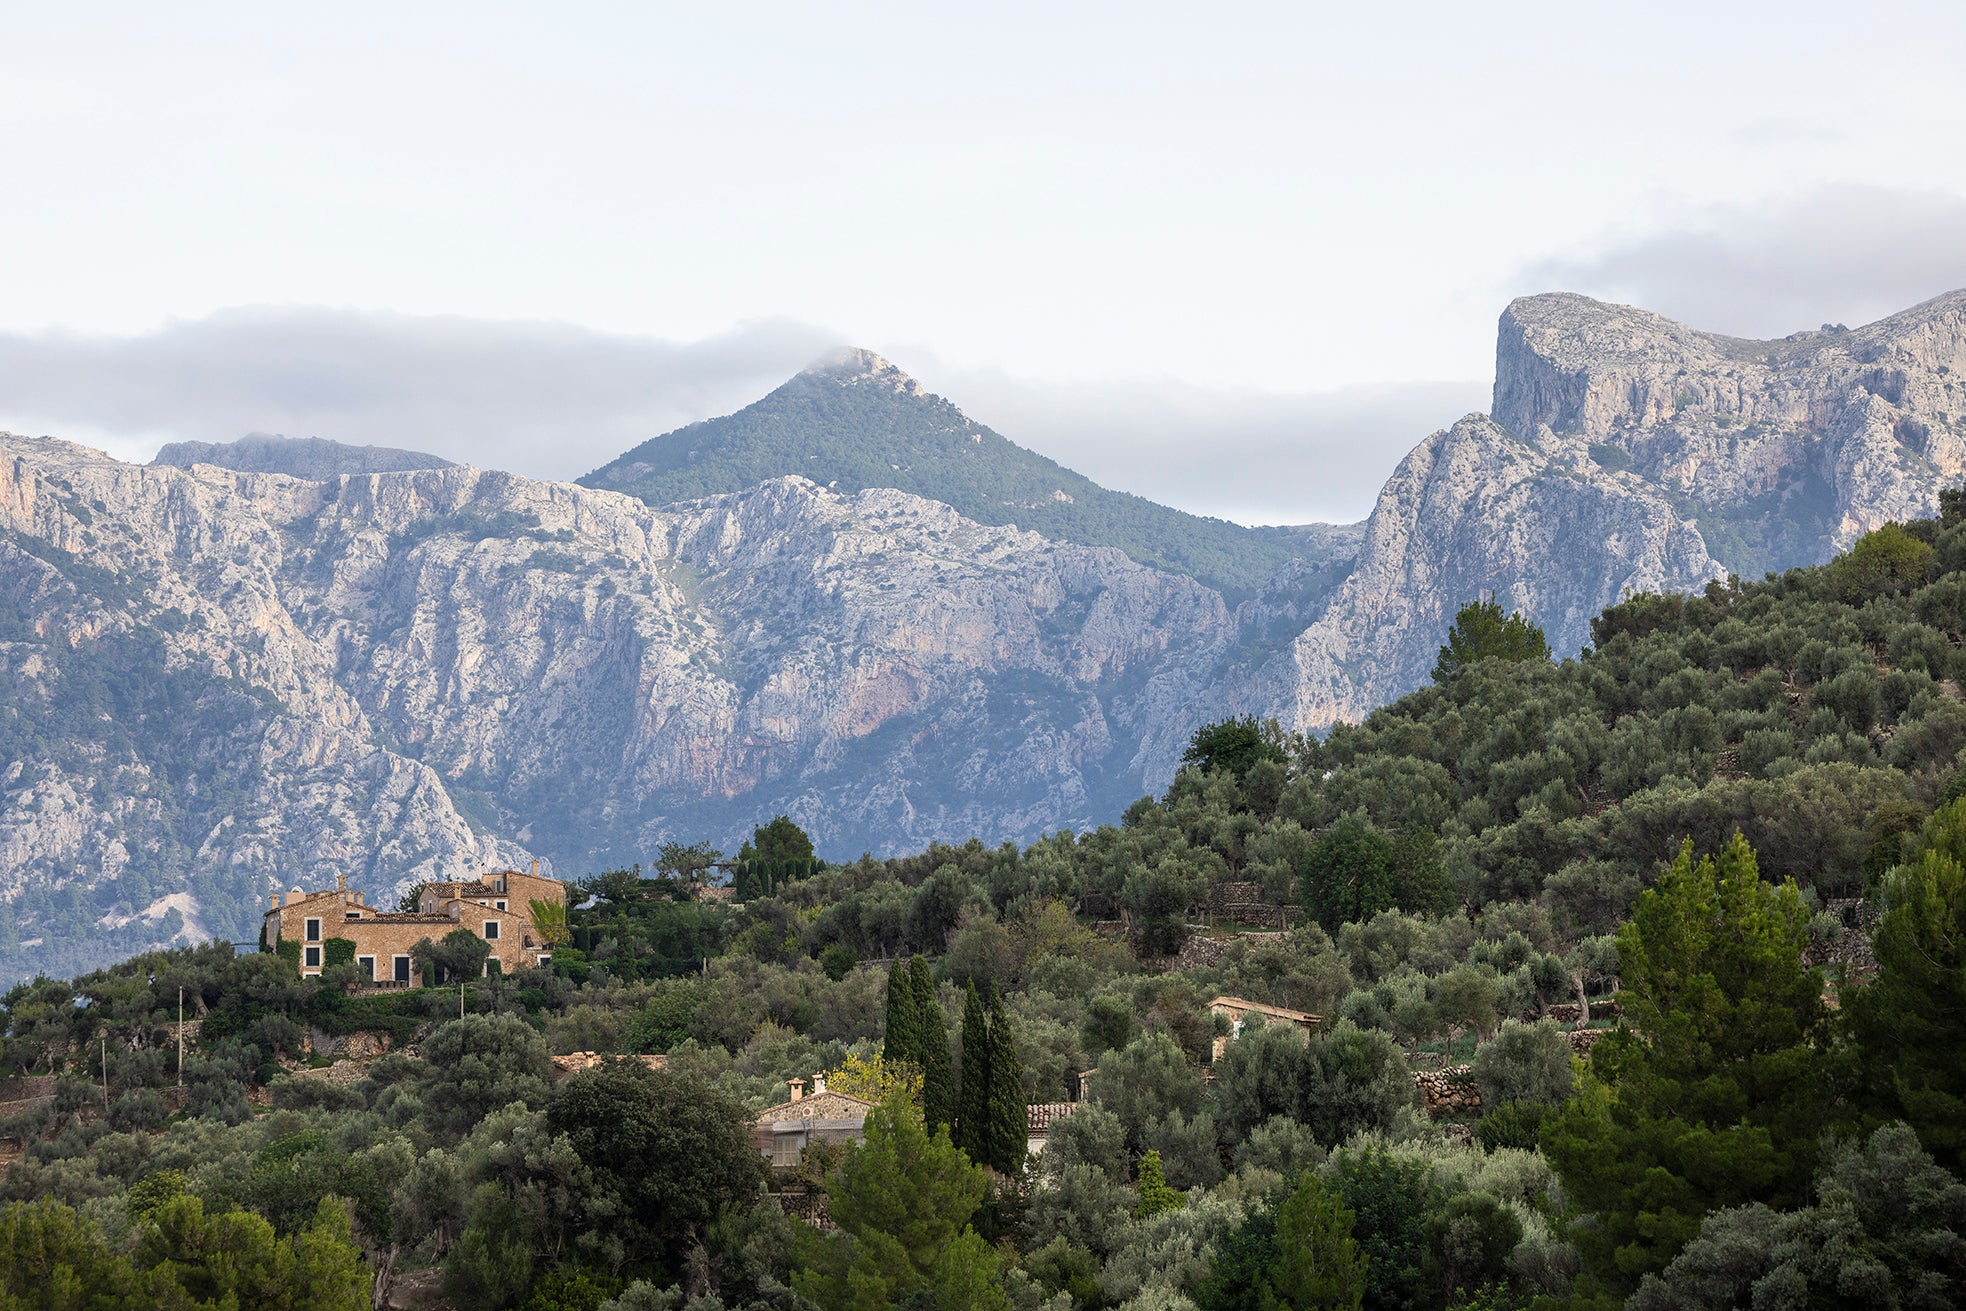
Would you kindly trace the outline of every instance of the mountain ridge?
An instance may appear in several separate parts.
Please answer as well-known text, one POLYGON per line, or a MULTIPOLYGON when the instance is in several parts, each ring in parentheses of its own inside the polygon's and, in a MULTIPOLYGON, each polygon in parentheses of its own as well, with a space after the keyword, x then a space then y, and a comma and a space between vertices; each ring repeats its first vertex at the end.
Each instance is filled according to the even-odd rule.
POLYGON ((999 435, 871 350, 844 348, 823 357, 750 406, 654 437, 577 480, 581 485, 630 492, 652 505, 675 504, 743 488, 771 477, 795 474, 848 492, 886 485, 950 505, 976 523, 1012 524, 1079 545, 1117 547, 1141 563, 1195 577, 1238 601, 1253 595, 1301 558, 1325 566, 1340 561, 1357 535, 1353 525, 1252 528, 1173 509, 1129 493, 1115 491, 999 435))
POLYGON ((388 447, 349 444, 319 437, 289 438, 278 434, 252 433, 228 443, 185 441, 166 443, 150 463, 185 468, 201 462, 241 472, 277 473, 316 480, 346 474, 357 474, 451 467, 455 462, 428 453, 388 447))
MULTIPOLYGON (((1195 725, 1245 711, 1315 731, 1423 684, 1456 607, 1489 592, 1543 624, 1560 655, 1587 640, 1589 616, 1631 590, 1693 591, 1749 562, 1809 563, 1875 525, 1925 511, 1966 466, 1966 292, 1869 325, 1751 344, 1576 296, 1525 298, 1503 312, 1493 417, 1473 413, 1427 437, 1403 459, 1362 527, 1296 530, 1311 543, 1241 597, 1102 545, 967 518, 944 501, 889 487, 831 488, 791 474, 665 506, 614 490, 462 467, 316 477, 123 463, 71 443, 0 436, 0 973, 73 968, 185 932, 249 933, 266 889, 343 873, 380 900, 406 880, 540 857, 567 874, 648 858, 667 839, 733 844, 758 820, 788 812, 833 855, 918 849, 931 840, 1013 839, 1111 821, 1137 795, 1165 788, 1195 725)), ((900 407, 846 406, 906 433, 940 415, 944 437, 983 447, 912 379, 857 356, 817 394, 900 407)))
POLYGON ((1499 317, 1493 416, 1473 415, 1427 438, 1400 463, 1376 504, 1351 572, 1312 624, 1229 699, 1307 730, 1354 718, 1426 681, 1436 645, 1458 605, 1490 591, 1543 626, 1560 655, 1587 641, 1589 616, 1630 590, 1692 591, 1712 579, 1819 563, 1873 527, 1935 512, 1939 488, 1966 476, 1966 290, 1959 289, 1870 324, 1753 341, 1699 331, 1644 310, 1560 292, 1517 299, 1499 317))

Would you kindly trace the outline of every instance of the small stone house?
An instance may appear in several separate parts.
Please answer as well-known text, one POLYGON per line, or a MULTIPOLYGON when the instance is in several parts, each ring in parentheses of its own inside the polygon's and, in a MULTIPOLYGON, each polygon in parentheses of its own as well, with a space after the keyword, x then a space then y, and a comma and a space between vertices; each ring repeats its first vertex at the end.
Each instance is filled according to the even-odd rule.
POLYGON ((804 1095, 805 1080, 790 1080, 791 1097, 789 1101, 764 1109, 753 1122, 752 1143, 775 1169, 796 1167, 806 1146, 818 1142, 843 1143, 864 1141, 864 1120, 874 1104, 861 1098, 827 1090, 823 1075, 815 1075, 813 1093, 804 1095))
POLYGON ((344 875, 333 889, 305 893, 298 888, 272 895, 262 934, 269 949, 286 941, 298 944, 301 975, 319 975, 326 964, 328 940, 343 939, 354 943, 354 960, 365 981, 380 986, 413 986, 413 948, 425 938, 437 941, 461 927, 483 938, 491 949, 485 968, 505 973, 550 964, 552 947, 533 925, 530 901, 566 902, 564 883, 537 875, 506 871, 478 880, 425 884, 414 912, 383 911, 366 903, 362 893, 348 889, 344 875))
POLYGON ((1260 1015, 1265 1024, 1285 1024, 1295 1027, 1307 1041, 1309 1036, 1322 1022, 1322 1016, 1254 1002, 1226 995, 1217 997, 1208 1004, 1209 1014, 1222 1016, 1230 1021, 1230 1035, 1215 1037, 1212 1048, 1212 1059, 1218 1060, 1223 1056, 1229 1041, 1240 1035, 1250 1015, 1260 1015))
POLYGON ((1035 1103, 1027 1105, 1027 1155, 1039 1156, 1045 1151, 1051 1126, 1074 1113, 1079 1107, 1079 1102, 1057 1102, 1053 1103, 1035 1103))

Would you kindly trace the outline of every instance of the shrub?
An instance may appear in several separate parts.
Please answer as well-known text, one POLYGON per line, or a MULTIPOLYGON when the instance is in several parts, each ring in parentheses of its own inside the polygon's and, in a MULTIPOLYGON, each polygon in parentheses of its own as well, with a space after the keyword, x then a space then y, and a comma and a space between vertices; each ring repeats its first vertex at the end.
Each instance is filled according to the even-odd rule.
POLYGON ((1484 1107, 1519 1101, 1530 1101, 1547 1104, 1561 1102, 1570 1095, 1574 1080, 1571 1049, 1567 1040, 1554 1021, 1542 1020, 1531 1024, 1508 1019, 1493 1039, 1476 1049, 1471 1072, 1481 1091, 1484 1107))

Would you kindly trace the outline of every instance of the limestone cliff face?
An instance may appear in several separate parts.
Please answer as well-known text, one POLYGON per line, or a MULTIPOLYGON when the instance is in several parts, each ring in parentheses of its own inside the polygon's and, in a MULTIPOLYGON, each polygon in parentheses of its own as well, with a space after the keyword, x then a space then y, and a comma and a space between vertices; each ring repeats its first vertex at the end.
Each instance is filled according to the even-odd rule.
POLYGON ((1493 412, 1502 427, 1534 441, 1547 432, 1582 440, 1613 466, 1624 465, 1698 509, 1717 533, 1737 539, 1716 544, 1716 553, 1735 568, 1757 564, 1774 550, 1784 566, 1804 562, 1780 545, 1802 546, 1813 535, 1816 561, 1882 523, 1935 510, 1937 488, 1966 469, 1966 293, 1960 290, 1859 329, 1828 328, 1775 341, 1750 341, 1702 333, 1642 311, 1567 295, 1536 296, 1513 303, 1501 318, 1493 412))
POLYGON ((978 526, 936 502, 878 488, 842 497, 796 477, 658 512, 625 495, 463 468, 306 480, 214 468, 134 467, 65 443, 0 437, 0 565, 14 609, 0 617, 0 677, 8 681, 0 803, 0 965, 86 961, 110 924, 123 950, 172 933, 189 916, 213 932, 250 935, 266 890, 348 874, 375 897, 415 879, 541 855, 569 874, 648 857, 661 840, 708 837, 732 848, 753 823, 788 811, 833 851, 906 849, 980 833, 1011 839, 1106 818, 1170 772, 1194 704, 1235 631, 1221 596, 1195 581, 1137 565, 1117 550, 1060 544, 1014 528, 978 526), (163 904, 190 885, 193 902, 163 904))
POLYGON ((1425 680, 1458 607, 1492 592, 1507 606, 1524 610, 1545 628, 1556 650, 1573 653, 1587 636, 1590 616, 1628 591, 1686 590, 1726 572, 1711 558, 1696 526, 1682 518, 1662 492, 1629 472, 1612 473, 1591 466, 1579 443, 1525 442, 1478 413, 1429 438, 1403 461, 1380 495, 1355 566, 1321 615, 1285 651, 1262 668, 1234 704, 1318 730, 1340 719, 1352 720, 1425 680))
POLYGON ((1245 710, 1313 729, 1356 717, 1425 680, 1455 609, 1489 592, 1542 623, 1560 654, 1578 649, 1594 612, 1630 591, 1697 588, 1716 576, 1818 561, 1881 521, 1925 512, 1966 469, 1966 292, 1868 326, 1752 343, 1701 333, 1644 312, 1561 295, 1518 300, 1502 317, 1493 416, 1471 415, 1426 439, 1399 464, 1365 527, 1231 532, 1092 487, 1101 512, 1029 532, 866 481, 831 492, 770 462, 863 456, 857 433, 880 438, 869 480, 907 470, 994 510, 1067 472, 976 428, 944 431, 959 413, 871 356, 808 373, 736 417, 683 431, 722 442, 682 450, 740 485, 650 505, 623 492, 457 467, 296 477, 200 464, 135 466, 62 442, 0 436, 0 977, 84 969, 181 933, 252 937, 265 891, 349 876, 378 900, 406 882, 539 858, 570 877, 647 857, 666 839, 736 844, 754 823, 788 812, 831 854, 917 850, 932 839, 1005 841, 1113 820, 1133 797, 1165 787, 1194 726, 1245 710), (1156 568, 1173 543, 1209 568, 1156 568))
POLYGON ((1938 490, 1966 474, 1966 292, 1955 292, 1858 330, 1830 328, 1763 343, 1702 333, 1644 311, 1560 293, 1519 299, 1501 317, 1492 418, 1475 414, 1426 440, 1404 460, 1381 493, 1350 576, 1313 623, 1246 682, 1229 690, 1225 703, 1272 714, 1306 729, 1355 718, 1424 681, 1455 609, 1489 592, 1542 624, 1559 654, 1574 653, 1588 638, 1588 618, 1629 591, 1697 588, 1710 579, 1819 562, 1883 522, 1934 512, 1938 490))

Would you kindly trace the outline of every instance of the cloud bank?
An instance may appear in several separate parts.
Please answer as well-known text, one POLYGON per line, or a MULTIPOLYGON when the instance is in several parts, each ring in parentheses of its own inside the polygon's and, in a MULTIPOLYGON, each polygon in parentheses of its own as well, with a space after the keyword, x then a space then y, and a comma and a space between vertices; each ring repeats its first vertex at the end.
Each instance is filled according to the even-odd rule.
POLYGON ((237 309, 130 337, 87 336, 59 331, 0 334, 0 423, 11 429, 101 441, 122 457, 146 459, 165 440, 227 441, 253 431, 400 447, 543 478, 574 478, 635 444, 686 422, 739 407, 772 388, 839 340, 822 329, 789 320, 753 323, 717 337, 681 344, 547 323, 494 321, 315 308, 237 309))
POLYGON ((1428 435, 1489 404, 1490 384, 1476 381, 1421 381, 1302 393, 1253 393, 1203 388, 1168 379, 1081 385, 1033 383, 996 372, 934 369, 934 385, 974 418, 1104 484, 1183 509, 1249 524, 1348 522, 1364 518, 1398 461, 1428 435))
POLYGON ((1702 329, 1755 338, 1773 338, 1836 321, 1855 327, 1966 285, 1966 198, 1947 193, 1840 184, 1747 204, 1705 207, 1643 233, 1606 239, 1584 255, 1533 264, 1517 280, 1536 290, 1564 289, 1642 306, 1702 329))
MULTIPOLYGON (((147 460, 165 440, 227 441, 256 431, 404 448, 543 478, 574 479, 649 437, 695 420, 736 410, 842 342, 838 334, 791 319, 753 323, 703 341, 680 343, 547 324, 313 308, 237 309, 123 338, 60 332, 0 333, 0 428, 94 442, 127 459, 147 460)), ((1190 510, 1255 524, 1362 518, 1390 469, 1419 439, 1487 400, 1484 383, 1431 383, 1291 395, 1208 390, 1165 378, 1074 386, 949 365, 925 351, 901 351, 895 362, 1002 434, 1111 486, 1190 510)))

